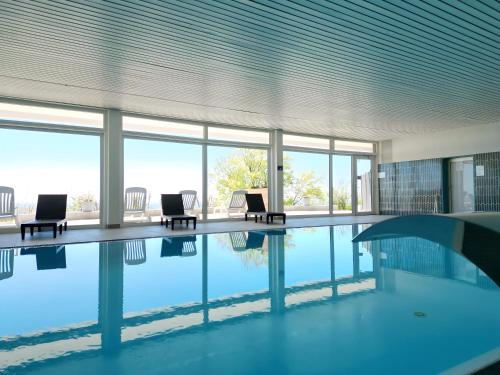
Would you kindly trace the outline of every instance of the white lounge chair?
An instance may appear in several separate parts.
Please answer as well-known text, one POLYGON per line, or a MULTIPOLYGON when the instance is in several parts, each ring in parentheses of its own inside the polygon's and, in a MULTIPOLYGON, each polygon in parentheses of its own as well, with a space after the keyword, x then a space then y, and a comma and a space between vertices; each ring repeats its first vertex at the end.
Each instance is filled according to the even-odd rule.
POLYGON ((4 186, 0 186, 0 219, 7 218, 12 218, 15 222, 17 227, 18 223, 17 216, 15 212, 15 208, 14 189, 10 187, 4 186))
POLYGON ((141 218, 146 216, 147 190, 141 187, 130 187, 125 190, 124 211, 124 216, 130 216, 134 217, 138 214, 141 218))
POLYGON ((178 193, 182 195, 183 204, 184 206, 184 210, 187 211, 192 214, 194 213, 195 207, 198 201, 197 198, 197 191, 195 190, 182 190, 178 193))
POLYGON ((232 213, 244 213, 246 204, 246 199, 245 195, 248 193, 247 190, 237 190, 233 192, 229 205, 228 210, 228 216, 230 217, 232 213))

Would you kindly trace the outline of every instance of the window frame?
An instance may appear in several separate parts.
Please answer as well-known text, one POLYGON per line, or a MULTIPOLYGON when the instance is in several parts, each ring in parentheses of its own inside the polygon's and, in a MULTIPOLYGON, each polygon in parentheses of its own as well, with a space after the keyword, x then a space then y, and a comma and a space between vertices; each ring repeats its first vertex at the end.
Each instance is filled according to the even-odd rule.
MULTIPOLYGON (((191 125, 203 126, 203 138, 184 137, 162 134, 128 131, 123 130, 122 135, 122 142, 126 139, 133 139, 170 142, 185 144, 196 144, 202 146, 202 217, 201 222, 212 222, 235 221, 241 219, 235 218, 229 218, 209 219, 207 210, 208 190, 208 146, 215 146, 267 150, 267 171, 268 187, 272 183, 271 174, 272 169, 271 162, 271 130, 229 125, 194 121, 147 115, 125 112, 121 112, 122 117, 127 116, 138 118, 142 117, 148 119, 168 121, 176 121, 191 125), (264 143, 242 142, 212 139, 208 138, 209 128, 219 128, 249 131, 255 131, 263 133, 267 133, 269 142, 265 144, 264 143)), ((123 226, 139 226, 148 225, 148 223, 142 223, 122 222, 123 226)))
MULTIPOLYGON (((105 179, 104 156, 104 137, 107 131, 107 123, 105 117, 106 110, 102 109, 77 106, 52 104, 53 103, 45 103, 20 100, 5 99, 1 98, 0 101, 5 103, 30 106, 39 106, 45 108, 52 108, 96 113, 102 115, 103 119, 103 126, 94 128, 82 126, 34 122, 30 121, 19 121, 3 119, 0 118, 0 129, 53 133, 62 134, 99 136, 99 167, 100 169, 99 174, 100 178, 99 185, 99 224, 88 224, 78 225, 78 228, 103 228, 105 225, 104 220, 105 214, 104 197, 105 179)), ((1 228, 0 233, 9 233, 13 231, 12 228, 1 228)), ((20 230, 16 226, 15 231, 20 230)))

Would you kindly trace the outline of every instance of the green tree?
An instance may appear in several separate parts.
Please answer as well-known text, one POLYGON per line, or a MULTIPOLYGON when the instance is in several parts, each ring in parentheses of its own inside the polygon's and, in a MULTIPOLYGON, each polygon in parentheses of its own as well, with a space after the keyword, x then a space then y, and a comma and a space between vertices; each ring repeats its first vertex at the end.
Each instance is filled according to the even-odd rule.
POLYGON ((305 197, 316 198, 321 201, 326 200, 326 195, 321 187, 322 178, 318 176, 317 177, 314 171, 306 171, 301 173, 298 177, 294 177, 293 174, 290 182, 284 182, 285 196, 284 204, 288 206, 293 206, 303 202, 305 197))
POLYGON ((210 178, 215 181, 218 199, 220 201, 226 201, 230 199, 233 191, 241 189, 258 188, 267 187, 267 152, 263 150, 240 149, 228 156, 218 159, 210 178))
POLYGON ((333 188, 333 201, 335 206, 340 210, 346 210, 351 208, 349 203, 350 201, 350 194, 346 186, 341 186, 339 187, 333 188))
MULTIPOLYGON (((268 177, 267 160, 267 151, 263 150, 247 149, 240 149, 225 157, 218 159, 213 171, 210 175, 211 180, 216 184, 217 196, 219 203, 228 202, 234 190, 258 188, 267 188, 268 177)), ((285 195, 285 205, 294 205, 300 203, 305 197, 316 198, 320 200, 324 200, 326 195, 321 188, 321 178, 316 175, 314 171, 307 171, 302 173, 298 176, 294 176, 292 165, 293 161, 290 156, 284 156, 283 180, 285 195)))

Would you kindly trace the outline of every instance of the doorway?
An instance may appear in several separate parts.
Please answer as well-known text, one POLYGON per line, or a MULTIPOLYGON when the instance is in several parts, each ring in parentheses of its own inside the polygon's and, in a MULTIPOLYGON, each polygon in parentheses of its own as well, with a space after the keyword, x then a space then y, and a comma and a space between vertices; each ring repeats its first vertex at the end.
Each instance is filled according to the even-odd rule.
POLYGON ((474 197, 474 166, 472 157, 464 157, 460 158, 450 159, 449 166, 450 212, 454 213, 467 212, 472 212, 475 210, 474 197))

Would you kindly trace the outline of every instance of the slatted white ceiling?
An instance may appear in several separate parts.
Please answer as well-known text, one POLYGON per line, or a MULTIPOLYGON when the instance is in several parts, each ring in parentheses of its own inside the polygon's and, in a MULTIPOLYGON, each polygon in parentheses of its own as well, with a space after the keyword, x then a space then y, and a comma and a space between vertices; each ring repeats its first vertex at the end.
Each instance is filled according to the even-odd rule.
POLYGON ((126 1, 0 0, 0 96, 32 99, 110 108, 171 117, 264 128, 281 128, 289 131, 378 140, 419 133, 500 121, 500 4, 493 0, 427 0, 243 1, 226 0, 208 1, 126 1))

